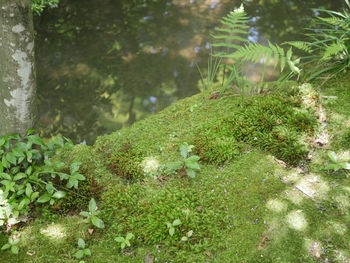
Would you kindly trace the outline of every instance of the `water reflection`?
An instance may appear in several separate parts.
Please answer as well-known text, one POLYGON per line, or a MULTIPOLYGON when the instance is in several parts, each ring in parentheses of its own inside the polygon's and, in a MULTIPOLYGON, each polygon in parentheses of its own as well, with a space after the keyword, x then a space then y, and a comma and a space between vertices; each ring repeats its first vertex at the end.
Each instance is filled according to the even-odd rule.
MULTIPOLYGON (((219 18, 241 3, 237 1, 223 0, 78 0, 62 0, 59 8, 50 10, 36 20, 37 38, 38 91, 40 104, 40 117, 39 126, 44 128, 49 134, 61 133, 77 142, 86 141, 91 144, 97 135, 112 132, 158 111, 180 98, 192 95, 198 91, 199 76, 195 64, 206 64, 211 32, 218 22, 219 18)), ((339 8, 340 2, 332 0, 296 1, 261 0, 257 1, 246 1, 246 8, 252 19, 253 28, 250 37, 262 43, 267 39, 279 42, 295 38, 297 32, 303 25, 303 19, 311 15, 311 7, 339 8)))

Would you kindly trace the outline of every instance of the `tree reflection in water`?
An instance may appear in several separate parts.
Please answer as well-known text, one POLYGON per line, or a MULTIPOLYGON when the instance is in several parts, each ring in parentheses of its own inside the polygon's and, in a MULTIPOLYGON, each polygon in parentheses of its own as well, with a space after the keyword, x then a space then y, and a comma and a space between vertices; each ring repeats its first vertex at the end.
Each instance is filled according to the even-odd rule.
MULTIPOLYGON (((39 112, 38 127, 44 128, 48 135, 60 133, 71 138, 76 142, 93 142, 96 136, 114 131, 156 112, 180 98, 186 97, 198 92, 199 75, 194 64, 205 65, 208 57, 210 34, 220 18, 235 7, 240 6, 240 1, 224 0, 82 0, 61 0, 60 7, 48 11, 36 20, 37 37, 36 42, 38 82, 39 112)), ((263 43, 266 39, 279 43, 289 40, 296 40, 301 28, 305 27, 305 19, 313 15, 311 7, 322 7, 335 10, 340 8, 342 1, 328 0, 257 0, 246 0, 246 9, 252 18, 251 38, 263 43)))

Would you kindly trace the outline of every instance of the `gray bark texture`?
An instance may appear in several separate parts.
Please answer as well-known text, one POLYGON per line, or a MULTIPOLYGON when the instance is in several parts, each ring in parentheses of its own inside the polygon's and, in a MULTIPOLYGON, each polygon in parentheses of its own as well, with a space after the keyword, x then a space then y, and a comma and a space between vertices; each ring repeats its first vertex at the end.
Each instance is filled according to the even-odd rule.
POLYGON ((36 83, 35 77, 34 36, 33 20, 31 6, 31 0, 0 0, 0 135, 4 135, 16 133, 25 134, 26 130, 32 128, 34 123, 36 83))

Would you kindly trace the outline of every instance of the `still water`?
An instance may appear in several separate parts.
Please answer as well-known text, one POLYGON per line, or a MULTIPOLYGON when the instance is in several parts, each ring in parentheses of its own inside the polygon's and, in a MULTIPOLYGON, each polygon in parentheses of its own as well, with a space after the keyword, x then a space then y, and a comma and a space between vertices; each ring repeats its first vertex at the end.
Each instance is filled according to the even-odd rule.
MULTIPOLYGON (((160 110, 177 100, 197 93, 200 79, 196 64, 204 68, 207 62, 211 39, 210 35, 221 17, 240 5, 240 1, 228 0, 61 0, 60 6, 46 11, 42 16, 35 18, 38 90, 39 104, 39 121, 38 126, 48 131, 48 135, 62 134, 73 139, 76 143, 83 142, 92 143, 98 135, 109 133, 126 126, 160 110)), ((268 40, 277 43, 300 39, 301 30, 307 25, 306 19, 315 15, 311 8, 341 9, 344 0, 246 0, 245 4, 246 10, 251 18, 251 39, 263 43, 268 40)))

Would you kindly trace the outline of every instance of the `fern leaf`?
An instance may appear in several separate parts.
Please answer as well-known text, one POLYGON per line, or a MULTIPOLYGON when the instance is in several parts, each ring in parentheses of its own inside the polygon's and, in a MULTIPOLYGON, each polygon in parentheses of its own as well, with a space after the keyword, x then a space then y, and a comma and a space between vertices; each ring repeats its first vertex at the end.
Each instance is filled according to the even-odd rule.
POLYGON ((236 49, 240 48, 240 46, 235 44, 227 43, 215 43, 211 45, 214 47, 224 47, 229 48, 236 49))
POLYGON ((346 46, 342 43, 336 43, 336 42, 326 47, 326 48, 323 53, 322 60, 327 59, 340 53, 341 52, 346 51, 346 46))
MULTIPOLYGON (((249 34, 249 32, 244 30, 234 29, 235 30, 228 28, 220 28, 218 27, 214 29, 217 31, 224 32, 232 34, 247 34, 245 35, 249 34)), ((247 26, 246 28, 248 28, 247 26)))
POLYGON ((312 53, 313 51, 310 45, 310 43, 302 41, 289 41, 291 42, 287 42, 285 43, 296 48, 300 50, 304 51, 308 53, 312 53))
POLYGON ((219 40, 218 43, 211 44, 214 46, 237 50, 240 47, 239 44, 248 42, 249 41, 245 38, 241 36, 249 34, 248 29, 250 28, 246 24, 249 20, 249 19, 244 9, 243 5, 241 5, 240 8, 236 9, 220 20, 222 26, 214 29, 220 33, 211 35, 217 40, 219 40))
POLYGON ((269 42, 269 46, 271 49, 273 53, 274 57, 274 66, 278 65, 279 61, 279 53, 277 47, 272 44, 269 42))
POLYGON ((220 35, 214 35, 212 36, 216 39, 234 40, 235 40, 243 42, 247 41, 246 39, 238 36, 234 36, 220 35))
POLYGON ((277 45, 276 44, 276 48, 277 48, 280 59, 281 71, 282 72, 284 70, 286 63, 287 60, 283 49, 277 45))

